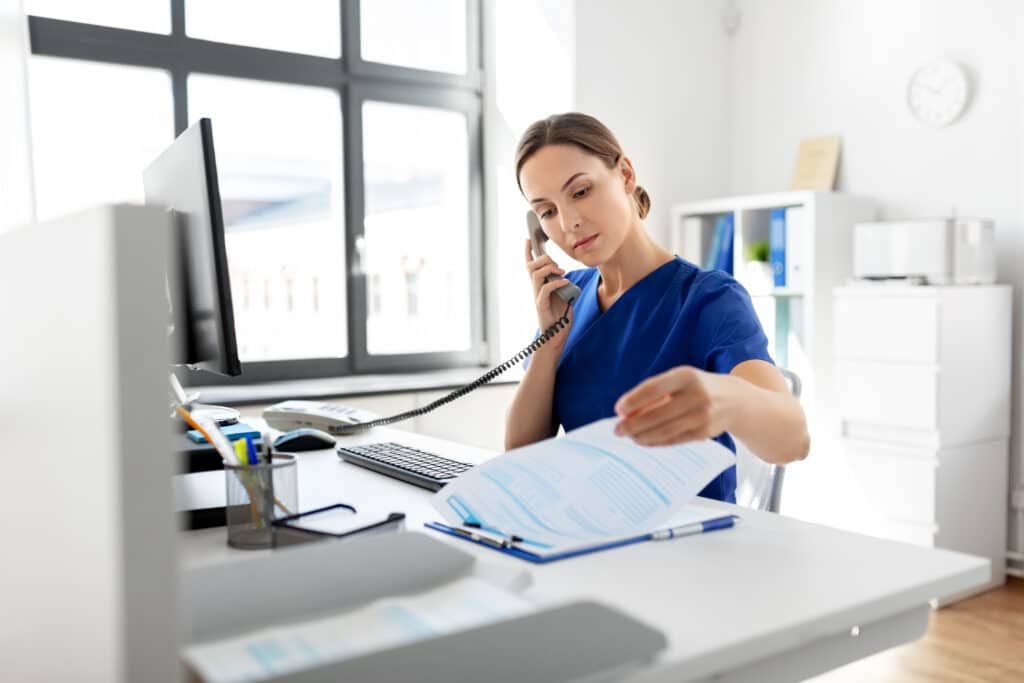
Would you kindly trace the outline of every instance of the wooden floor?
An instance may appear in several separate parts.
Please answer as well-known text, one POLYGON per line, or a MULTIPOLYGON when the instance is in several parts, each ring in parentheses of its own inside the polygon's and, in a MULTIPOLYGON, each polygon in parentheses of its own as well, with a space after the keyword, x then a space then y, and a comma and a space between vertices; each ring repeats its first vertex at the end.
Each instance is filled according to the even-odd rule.
POLYGON ((954 681, 968 683, 997 683, 1024 682, 1024 580, 1011 578, 1005 586, 932 612, 928 632, 919 640, 875 655, 810 680, 814 683, 905 683, 954 681))

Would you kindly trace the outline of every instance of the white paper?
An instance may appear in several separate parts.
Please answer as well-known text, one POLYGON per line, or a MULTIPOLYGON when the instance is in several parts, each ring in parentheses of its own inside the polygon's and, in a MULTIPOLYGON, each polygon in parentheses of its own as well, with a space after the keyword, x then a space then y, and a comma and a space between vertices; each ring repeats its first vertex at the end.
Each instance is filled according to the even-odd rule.
POLYGON ((240 636, 185 648, 184 658, 206 683, 239 683, 262 680, 274 676, 336 661, 422 639, 510 618, 529 612, 533 608, 525 599, 480 579, 469 577, 450 583, 431 591, 414 596, 384 599, 354 611, 293 625, 266 628, 240 636))
POLYGON ((484 530, 516 535, 526 539, 522 545, 525 550, 565 549, 645 534, 681 518, 698 520, 701 515, 685 509, 701 490, 720 473, 735 463, 734 453, 712 440, 659 447, 644 447, 614 433, 615 418, 608 418, 572 431, 563 436, 516 449, 483 464, 460 476, 434 496, 432 503, 448 524, 461 526, 468 522, 478 522, 484 530))

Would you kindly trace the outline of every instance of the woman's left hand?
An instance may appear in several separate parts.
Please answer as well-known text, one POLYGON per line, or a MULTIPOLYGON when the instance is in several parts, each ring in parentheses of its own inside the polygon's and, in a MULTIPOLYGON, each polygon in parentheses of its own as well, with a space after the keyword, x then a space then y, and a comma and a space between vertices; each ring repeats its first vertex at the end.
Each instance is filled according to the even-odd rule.
POLYGON ((737 380, 733 376, 710 373, 688 366, 681 366, 647 379, 621 397, 615 405, 615 411, 621 419, 615 430, 617 434, 631 437, 636 443, 646 446, 660 446, 716 437, 728 430, 731 419, 732 398, 737 380))

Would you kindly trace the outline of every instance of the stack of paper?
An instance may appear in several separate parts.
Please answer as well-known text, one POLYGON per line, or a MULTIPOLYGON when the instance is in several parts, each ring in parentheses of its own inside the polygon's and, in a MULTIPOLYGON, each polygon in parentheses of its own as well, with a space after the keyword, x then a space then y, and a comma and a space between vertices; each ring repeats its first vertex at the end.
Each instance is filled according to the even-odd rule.
POLYGON ((562 554, 578 549, 648 534, 666 527, 712 519, 723 512, 691 505, 694 498, 714 478, 736 462, 733 452, 711 440, 660 447, 641 447, 628 438, 614 435, 615 419, 609 418, 572 431, 563 436, 513 450, 464 474, 436 494, 432 503, 450 526, 467 526, 519 538, 518 547, 539 554, 562 554))

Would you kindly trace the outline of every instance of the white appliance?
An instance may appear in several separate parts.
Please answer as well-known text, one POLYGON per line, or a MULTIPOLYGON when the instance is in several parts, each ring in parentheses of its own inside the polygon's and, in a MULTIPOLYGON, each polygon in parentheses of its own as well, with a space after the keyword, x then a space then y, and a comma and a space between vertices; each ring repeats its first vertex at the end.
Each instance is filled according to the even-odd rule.
POLYGON ((936 218, 901 221, 867 222, 854 225, 854 277, 861 279, 904 279, 931 284, 992 284, 996 280, 994 223, 990 218, 936 218))

